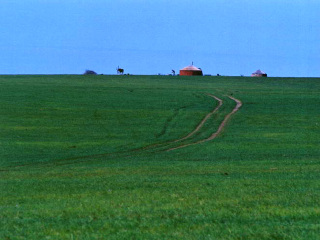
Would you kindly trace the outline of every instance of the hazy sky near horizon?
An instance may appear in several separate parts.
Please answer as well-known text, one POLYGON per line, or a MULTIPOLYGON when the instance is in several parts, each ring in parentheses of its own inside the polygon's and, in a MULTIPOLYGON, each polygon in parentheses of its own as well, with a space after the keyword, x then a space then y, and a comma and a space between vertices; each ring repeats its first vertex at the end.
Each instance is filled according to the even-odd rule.
POLYGON ((194 62, 194 66, 203 68, 204 74, 238 75, 249 75, 258 68, 266 72, 269 76, 320 77, 320 0, 200 0, 196 1, 184 0, 159 0, 155 1, 135 0, 63 0, 0 0, 0 25, 1 29, 0 42, 0 74, 81 74, 87 69, 106 74, 114 74, 118 65, 125 69, 125 73, 138 74, 168 74, 173 69, 178 70, 194 62))

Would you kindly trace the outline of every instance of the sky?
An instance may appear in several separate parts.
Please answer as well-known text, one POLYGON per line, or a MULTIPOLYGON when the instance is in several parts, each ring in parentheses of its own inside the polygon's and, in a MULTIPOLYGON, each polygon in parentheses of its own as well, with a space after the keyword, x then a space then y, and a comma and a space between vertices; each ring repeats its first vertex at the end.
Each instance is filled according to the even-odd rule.
POLYGON ((81 74, 87 69, 95 71, 99 74, 115 74, 118 66, 124 69, 125 73, 146 75, 153 74, 170 74, 172 69, 176 71, 192 63, 203 70, 204 74, 235 76, 248 75, 259 69, 274 77, 320 77, 320 0, 314 0, 148 0, 0 0, 0 74, 81 74))

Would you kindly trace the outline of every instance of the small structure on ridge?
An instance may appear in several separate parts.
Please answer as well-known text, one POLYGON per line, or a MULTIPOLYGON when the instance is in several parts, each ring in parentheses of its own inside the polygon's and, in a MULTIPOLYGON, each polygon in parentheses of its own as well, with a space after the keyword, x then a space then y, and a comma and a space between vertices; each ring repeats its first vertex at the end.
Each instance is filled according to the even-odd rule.
POLYGON ((180 69, 180 75, 183 76, 202 76, 203 74, 202 70, 201 69, 194 66, 193 67, 193 62, 192 65, 186 67, 182 69, 180 69))
POLYGON ((259 69, 260 70, 255 71, 257 72, 252 73, 251 77, 267 77, 267 74, 259 69))
POLYGON ((84 73, 84 75, 96 75, 98 74, 94 71, 90 70, 86 70, 84 73))

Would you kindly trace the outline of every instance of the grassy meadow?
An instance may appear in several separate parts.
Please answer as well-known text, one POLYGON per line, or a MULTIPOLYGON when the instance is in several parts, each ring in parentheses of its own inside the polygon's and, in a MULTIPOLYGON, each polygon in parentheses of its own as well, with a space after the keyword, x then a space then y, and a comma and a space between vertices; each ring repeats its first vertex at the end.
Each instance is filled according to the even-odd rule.
POLYGON ((225 239, 320 239, 320 78, 283 78, 140 76, 21 75, 17 76, 0 76, 0 239, 225 239), (231 118, 220 135, 214 140, 170 151, 165 151, 171 147, 195 142, 207 138, 216 131, 226 115, 236 106, 228 96, 232 96, 242 101, 243 105, 231 118), (218 105, 217 101, 205 94, 213 94, 224 101, 218 112, 214 114, 194 136, 181 142, 171 143, 189 134, 204 117, 218 105))

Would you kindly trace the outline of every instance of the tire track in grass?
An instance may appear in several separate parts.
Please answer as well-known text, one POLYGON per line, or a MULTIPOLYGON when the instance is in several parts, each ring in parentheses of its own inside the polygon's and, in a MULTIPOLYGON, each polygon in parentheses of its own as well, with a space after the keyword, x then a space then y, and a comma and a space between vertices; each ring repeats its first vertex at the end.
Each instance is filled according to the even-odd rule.
POLYGON ((152 150, 155 152, 165 151, 168 149, 160 150, 156 151, 156 149, 161 147, 165 147, 173 143, 175 143, 183 141, 188 139, 198 132, 203 126, 211 116, 219 110, 223 104, 223 100, 209 93, 207 93, 205 94, 215 99, 219 102, 217 106, 203 118, 201 122, 197 125, 195 129, 187 135, 186 136, 179 139, 174 140, 162 143, 155 144, 147 146, 142 148, 142 150, 152 150))
POLYGON ((184 106, 177 109, 174 109, 174 114, 167 119, 163 127, 163 128, 159 134, 156 134, 156 137, 160 137, 166 134, 167 131, 169 127, 169 124, 174 120, 172 119, 176 118, 181 110, 186 108, 186 106, 184 106))
POLYGON ((208 138, 192 143, 181 145, 177 147, 170 148, 163 151, 170 151, 186 147, 193 145, 200 144, 204 142, 210 141, 216 138, 221 132, 225 127, 226 124, 230 117, 238 111, 242 105, 242 102, 239 100, 231 96, 228 96, 228 97, 236 102, 236 105, 234 109, 227 115, 225 117, 221 124, 219 126, 218 130, 214 133, 208 138))
POLYGON ((205 117, 198 125, 193 131, 186 136, 180 139, 175 140, 168 143, 179 142, 185 140, 189 138, 195 134, 195 133, 199 131, 208 119, 216 112, 217 112, 222 105, 223 103, 223 101, 217 97, 211 94, 207 93, 207 95, 215 99, 219 102, 218 106, 212 111, 205 116, 205 117))
POLYGON ((202 128, 202 127, 205 123, 211 116, 212 115, 218 111, 223 104, 223 100, 211 94, 207 93, 205 94, 215 99, 219 102, 218 106, 215 108, 202 119, 202 120, 196 127, 193 131, 184 137, 183 137, 179 139, 173 140, 166 142, 154 144, 152 144, 148 146, 143 147, 131 150, 129 151, 135 152, 143 150, 155 149, 155 148, 167 145, 173 143, 182 141, 187 139, 191 137, 202 128))
MULTIPOLYGON (((154 150, 158 147, 169 145, 169 144, 183 141, 191 137, 201 129, 205 123, 212 115, 218 111, 223 104, 223 100, 211 94, 207 93, 207 95, 213 98, 219 102, 217 107, 216 107, 204 117, 200 123, 196 127, 193 131, 184 137, 174 140, 167 142, 149 145, 149 146, 138 148, 122 152, 105 153, 90 155, 75 157, 66 158, 66 159, 55 160, 52 162, 40 163, 42 162, 36 163, 24 164, 10 167, 12 168, 16 168, 36 165, 49 166, 53 164, 56 165, 61 165, 74 164, 75 162, 69 162, 75 160, 81 160, 76 162, 84 163, 92 160, 85 160, 89 158, 110 157, 114 156, 125 155, 122 157, 126 157, 141 153, 146 152, 146 150, 154 150)), ((180 147, 166 149, 161 151, 169 151, 180 148, 199 143, 203 141, 210 141, 208 140, 201 140, 201 141, 194 143, 178 146, 180 147)), ((1 169, 1 171, 7 171, 2 169, 1 169)))
MULTIPOLYGON (((92 157, 95 158, 100 157, 104 157, 118 155, 117 157, 122 154, 121 158, 122 157, 130 157, 134 155, 135 154, 143 153, 147 153, 146 149, 147 150, 153 150, 152 154, 153 153, 159 152, 168 151, 168 149, 157 151, 155 150, 159 147, 166 147, 166 145, 168 145, 185 140, 191 137, 201 129, 206 122, 212 115, 218 111, 223 104, 223 100, 211 94, 207 93, 205 94, 215 99, 219 102, 217 106, 202 119, 202 120, 196 127, 193 131, 184 137, 174 140, 167 142, 162 143, 154 144, 140 148, 138 148, 122 152, 107 153, 103 154, 99 154, 87 156, 77 157, 65 159, 61 160, 55 163, 59 163, 56 165, 65 165, 69 164, 69 163, 65 161, 75 160, 79 160, 88 158, 92 157)), ((91 160, 84 160, 80 161, 77 161, 82 163, 84 162, 88 162, 91 160)))

